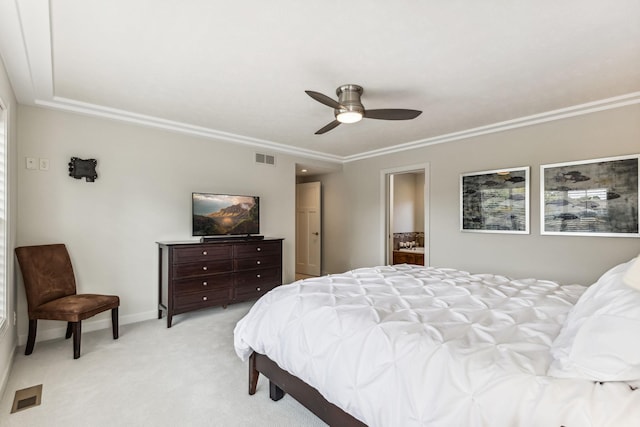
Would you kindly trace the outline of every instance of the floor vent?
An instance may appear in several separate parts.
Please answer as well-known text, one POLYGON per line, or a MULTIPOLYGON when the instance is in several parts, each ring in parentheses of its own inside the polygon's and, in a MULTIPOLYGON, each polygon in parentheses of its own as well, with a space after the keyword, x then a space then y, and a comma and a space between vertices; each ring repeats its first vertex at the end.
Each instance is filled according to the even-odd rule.
POLYGON ((42 391, 42 384, 38 385, 16 391, 11 411, 13 413, 23 410, 28 409, 32 407, 40 405, 41 401, 42 391))
POLYGON ((267 154, 259 153, 255 153, 255 162, 268 165, 275 166, 275 156, 267 154))

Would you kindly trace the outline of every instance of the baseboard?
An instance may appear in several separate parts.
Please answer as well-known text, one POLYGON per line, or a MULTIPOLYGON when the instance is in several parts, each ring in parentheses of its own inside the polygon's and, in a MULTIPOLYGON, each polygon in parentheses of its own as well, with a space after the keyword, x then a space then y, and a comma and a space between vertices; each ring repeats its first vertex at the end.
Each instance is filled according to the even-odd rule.
MULTIPOLYGON (((36 336, 36 342, 40 342, 64 337, 66 333, 66 322, 57 322, 62 326, 43 330, 38 330, 36 336)), ((119 316, 119 325, 123 325, 135 323, 152 319, 157 319, 158 310, 122 316, 119 316)), ((111 328, 111 316, 107 317, 109 318, 93 320, 89 319, 82 322, 82 333, 111 328)), ((26 345, 27 339, 27 334, 18 334, 18 346, 22 346, 26 345)))
POLYGON ((4 396, 13 364, 16 349, 15 344, 9 335, 10 335, 12 327, 5 325, 0 332, 0 341, 7 347, 2 349, 5 354, 0 354, 0 359, 6 357, 3 364, 0 364, 4 368, 0 374, 0 399, 4 396))
POLYGON ((5 395, 6 389, 13 364, 14 357, 15 353, 15 349, 11 354, 7 364, 5 366, 0 378, 0 399, 5 395))

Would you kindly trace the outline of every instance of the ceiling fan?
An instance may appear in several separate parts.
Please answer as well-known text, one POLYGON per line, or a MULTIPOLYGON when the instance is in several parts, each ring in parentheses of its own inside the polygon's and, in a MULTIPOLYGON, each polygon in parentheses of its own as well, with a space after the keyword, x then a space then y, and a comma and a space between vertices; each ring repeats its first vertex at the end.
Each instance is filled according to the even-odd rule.
POLYGON ((362 104, 360 98, 364 89, 360 86, 352 84, 346 84, 337 88, 336 93, 339 99, 337 101, 323 94, 309 90, 305 91, 310 97, 317 101, 334 109, 335 120, 315 132, 315 134, 323 134, 333 129, 342 123, 354 123, 359 121, 363 118, 390 120, 406 120, 413 119, 420 115, 422 111, 407 109, 380 109, 366 110, 362 104))

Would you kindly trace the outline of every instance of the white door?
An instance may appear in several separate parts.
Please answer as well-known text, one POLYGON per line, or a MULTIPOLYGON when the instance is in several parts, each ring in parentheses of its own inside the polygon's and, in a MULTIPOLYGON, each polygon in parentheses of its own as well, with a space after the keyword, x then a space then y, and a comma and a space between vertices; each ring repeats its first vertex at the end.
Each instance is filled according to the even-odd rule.
POLYGON ((321 276, 321 189, 320 182, 311 182, 296 185, 296 273, 315 276, 321 276))

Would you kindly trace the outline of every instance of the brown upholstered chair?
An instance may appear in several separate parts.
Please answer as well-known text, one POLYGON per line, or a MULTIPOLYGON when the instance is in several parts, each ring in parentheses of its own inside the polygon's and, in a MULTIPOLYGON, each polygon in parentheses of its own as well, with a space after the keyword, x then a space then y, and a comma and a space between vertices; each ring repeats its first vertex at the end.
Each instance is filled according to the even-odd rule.
POLYGON ((110 295, 86 294, 77 294, 75 278, 69 254, 64 244, 17 247, 15 250, 22 274, 28 303, 29 328, 27 345, 25 351, 25 355, 30 355, 34 348, 38 319, 59 320, 68 322, 66 334, 67 339, 73 335, 74 360, 80 357, 81 328, 81 321, 107 310, 111 310, 113 338, 118 339, 118 317, 119 297, 110 295))

